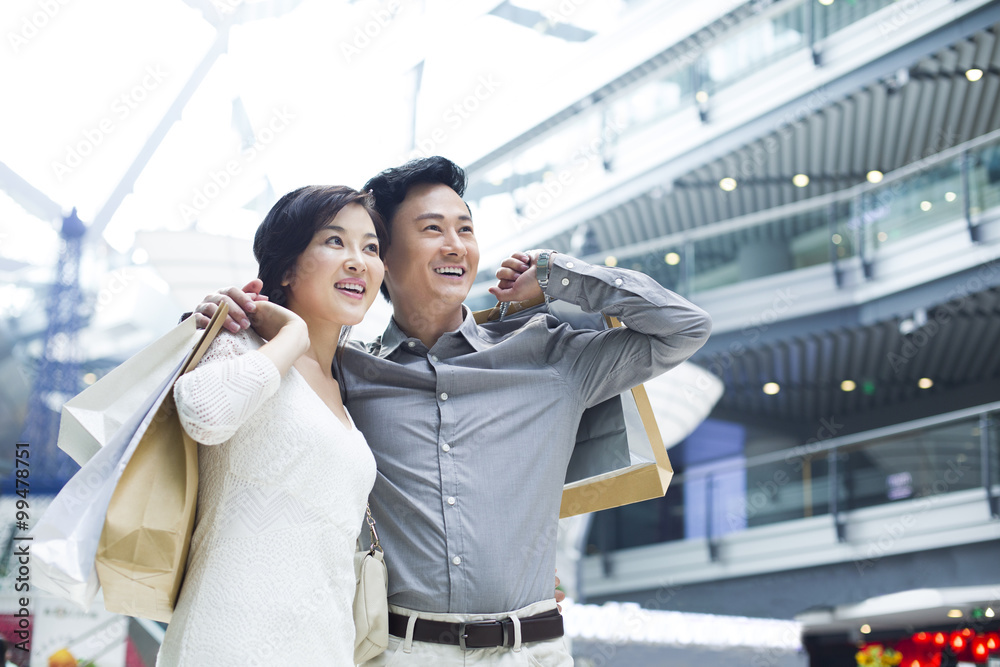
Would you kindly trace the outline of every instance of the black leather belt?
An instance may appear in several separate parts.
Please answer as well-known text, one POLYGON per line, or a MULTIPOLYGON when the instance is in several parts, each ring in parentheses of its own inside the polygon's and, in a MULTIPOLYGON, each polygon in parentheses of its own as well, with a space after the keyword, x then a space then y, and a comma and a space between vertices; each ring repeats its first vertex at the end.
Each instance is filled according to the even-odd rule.
MULTIPOLYGON (((418 641, 461 646, 462 650, 496 647, 512 647, 514 643, 514 634, 513 621, 509 617, 501 619, 461 623, 443 622, 417 618, 414 628, 413 639, 418 641)), ((554 609, 540 614, 519 619, 521 628, 521 643, 549 640, 560 637, 564 635, 563 619, 559 611, 554 609)), ((389 633, 398 637, 405 637, 408 623, 408 616, 389 612, 389 633)))

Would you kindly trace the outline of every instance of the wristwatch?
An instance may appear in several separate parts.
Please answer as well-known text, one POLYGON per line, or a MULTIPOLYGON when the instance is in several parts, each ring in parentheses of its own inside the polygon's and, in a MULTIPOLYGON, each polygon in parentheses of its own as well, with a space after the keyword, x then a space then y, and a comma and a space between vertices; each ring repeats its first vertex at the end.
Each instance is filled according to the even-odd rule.
POLYGON ((552 253, 549 251, 540 251, 536 259, 536 275, 537 281, 543 292, 546 290, 548 284, 550 271, 550 257, 552 253))

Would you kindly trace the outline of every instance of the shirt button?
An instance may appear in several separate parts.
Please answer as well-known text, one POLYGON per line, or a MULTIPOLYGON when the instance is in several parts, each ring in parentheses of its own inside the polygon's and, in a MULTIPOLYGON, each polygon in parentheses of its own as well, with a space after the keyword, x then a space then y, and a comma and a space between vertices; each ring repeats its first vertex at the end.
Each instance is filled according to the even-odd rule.
POLYGON ((455 565, 459 565, 463 562, 462 561, 461 557, 457 556, 456 556, 452 559, 452 563, 455 565))
POLYGON ((561 280, 561 284, 564 286, 568 286, 570 282, 568 278, 564 278, 561 280))
POLYGON ((430 354, 432 355, 429 355, 430 360, 436 362, 438 361, 438 357, 436 355, 430 354))
POLYGON ((622 279, 618 278, 615 281, 616 286, 621 286, 623 283, 622 279))
POLYGON ((450 505, 454 505, 456 502, 456 498, 454 497, 448 497, 447 499, 447 503, 450 505))
POLYGON ((566 267, 571 269, 574 268, 574 263, 572 262, 567 262, 566 265, 566 267))
POLYGON ((442 445, 442 451, 446 452, 445 453, 449 452, 451 448, 449 444, 446 443, 442 445))
POLYGON ((408 347, 411 348, 415 347, 415 341, 408 341, 407 344, 408 347))
POLYGON ((442 392, 440 395, 440 399, 445 402, 448 398, 448 394, 446 392, 442 392))

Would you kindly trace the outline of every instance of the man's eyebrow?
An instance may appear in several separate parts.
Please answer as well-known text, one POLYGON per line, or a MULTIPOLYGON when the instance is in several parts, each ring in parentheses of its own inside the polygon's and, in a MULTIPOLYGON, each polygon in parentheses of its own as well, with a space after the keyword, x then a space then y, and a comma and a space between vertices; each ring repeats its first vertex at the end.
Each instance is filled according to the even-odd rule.
MULTIPOLYGON (((430 212, 426 212, 428 213, 423 213, 415 217, 414 220, 418 221, 428 219, 437 219, 442 220, 446 217, 440 213, 430 212)), ((460 220, 465 220, 472 221, 471 215, 462 215, 457 217, 460 220)))

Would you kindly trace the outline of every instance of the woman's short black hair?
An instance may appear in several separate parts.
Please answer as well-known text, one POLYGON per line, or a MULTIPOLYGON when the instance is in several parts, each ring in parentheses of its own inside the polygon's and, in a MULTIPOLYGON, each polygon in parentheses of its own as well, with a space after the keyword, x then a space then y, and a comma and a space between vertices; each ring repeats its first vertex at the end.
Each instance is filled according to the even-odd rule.
MULTIPOLYGON (((391 244, 392 226, 393 218, 411 187, 421 184, 442 184, 448 186, 463 198, 467 183, 467 177, 464 170, 452 161, 440 156, 413 159, 401 166, 384 170, 372 178, 363 186, 363 190, 374 195, 376 208, 384 221, 387 235, 384 245, 385 250, 391 244)), ((384 281, 381 288, 383 296, 389 301, 389 294, 384 281)))
POLYGON ((283 306, 287 304, 287 297, 282 283, 300 256, 308 247, 316 232, 348 205, 357 204, 363 207, 372 219, 379 242, 381 257, 388 242, 385 226, 369 192, 360 192, 346 186, 313 186, 302 187, 286 194, 273 206, 256 231, 253 246, 253 252, 259 266, 258 277, 263 283, 262 293, 273 302, 283 306))

